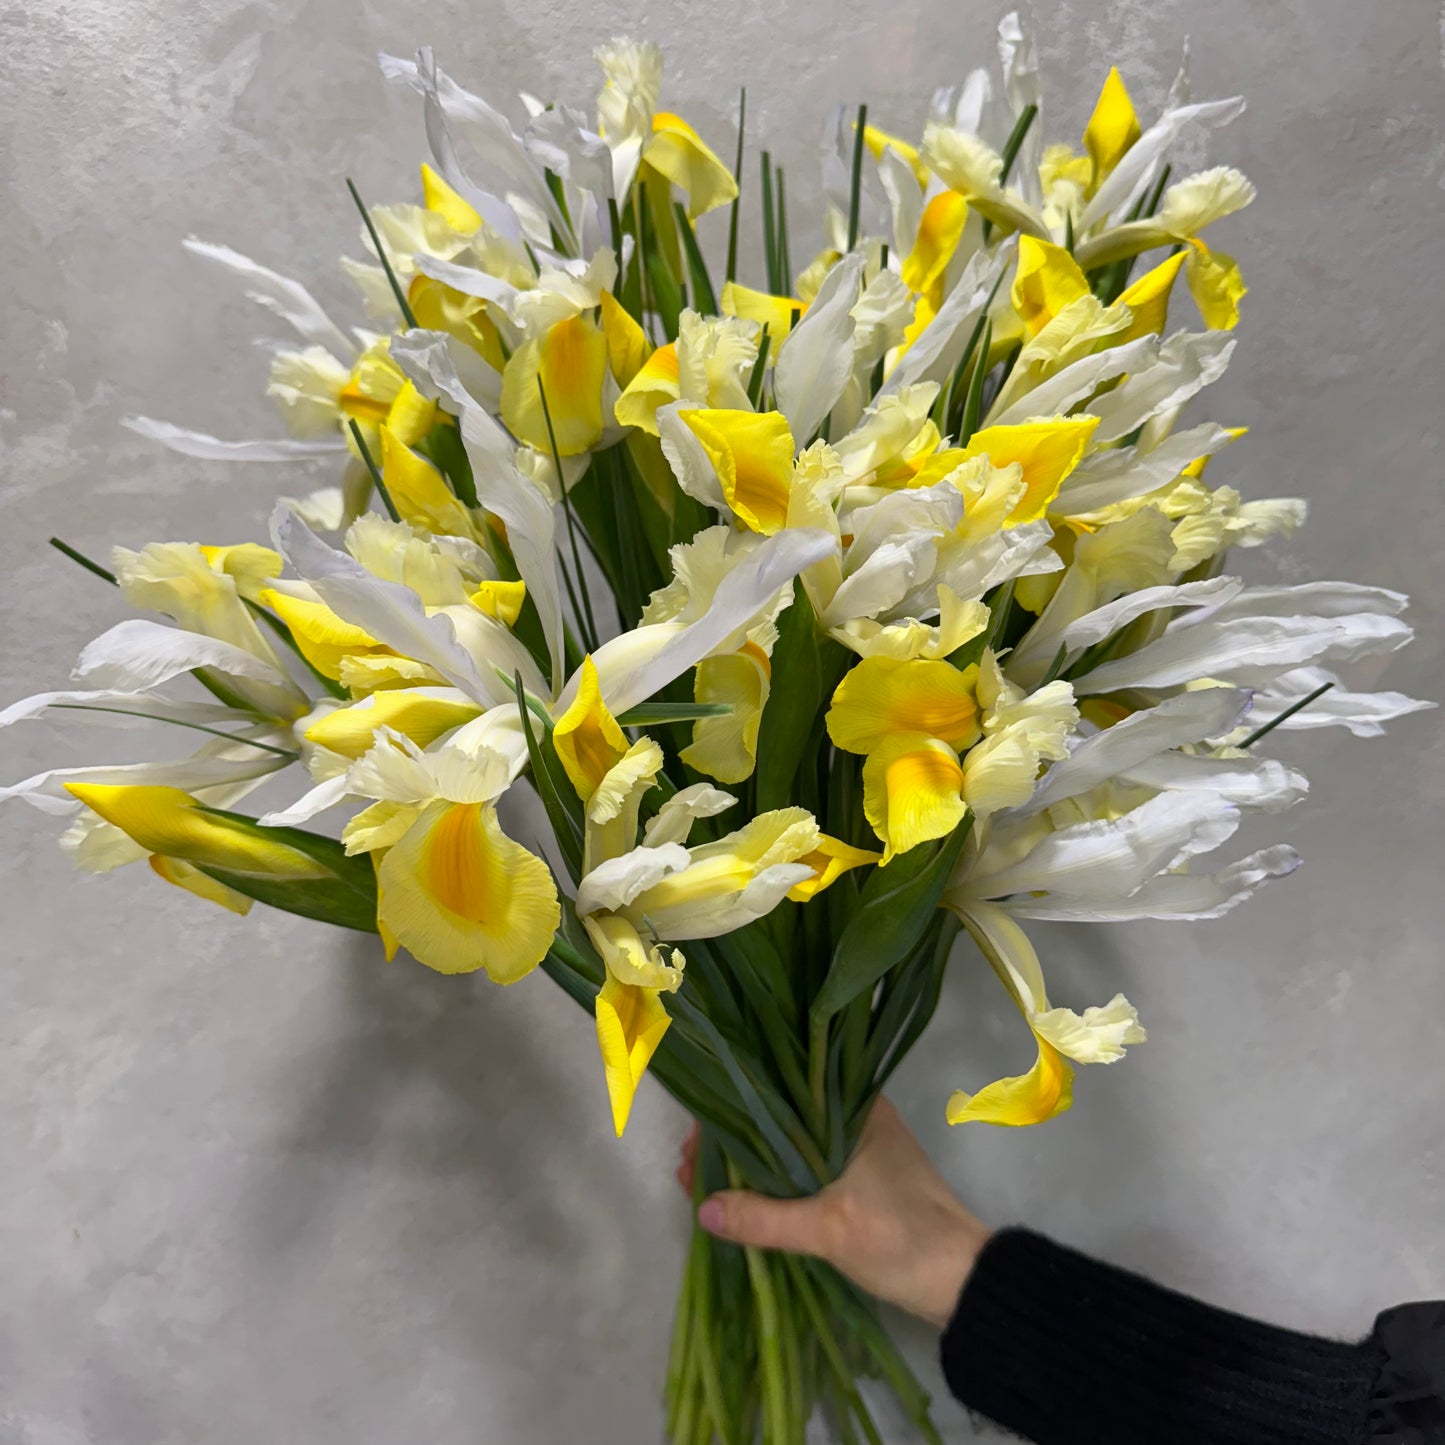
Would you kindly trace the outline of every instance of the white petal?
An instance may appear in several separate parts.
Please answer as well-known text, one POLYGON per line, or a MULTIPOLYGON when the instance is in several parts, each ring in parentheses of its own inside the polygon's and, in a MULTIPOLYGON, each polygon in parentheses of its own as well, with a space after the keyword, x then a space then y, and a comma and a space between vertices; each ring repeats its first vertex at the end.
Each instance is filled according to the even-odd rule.
POLYGON ((83 805, 63 788, 66 782, 112 785, 155 785, 175 787, 189 792, 259 778, 288 766, 287 760, 258 749, 248 749, 253 758, 226 758, 201 754, 186 759, 48 770, 0 790, 0 803, 15 796, 44 812, 63 815, 79 811, 83 805))
POLYGON ((1242 96, 1229 99, 1183 106, 1169 110, 1136 141, 1093 197, 1081 217, 1080 229, 1087 229, 1121 207, 1127 207, 1147 183, 1149 175, 1187 125, 1197 122, 1213 128, 1228 124, 1246 109, 1242 96))
POLYGON ((892 394, 904 387, 925 380, 942 381, 957 364, 974 326, 987 303, 995 282, 1006 267, 1012 264, 1016 242, 1010 237, 994 255, 980 250, 968 262, 958 280, 924 330, 891 370, 877 398, 892 394))
POLYGON ((1299 668, 1280 675, 1255 693, 1249 724, 1254 728, 1272 721, 1290 706, 1312 693, 1328 681, 1334 684, 1332 688, 1279 725, 1281 730, 1300 730, 1342 725, 1357 737, 1372 737, 1384 734, 1384 723, 1408 714, 1437 707, 1434 701, 1414 699, 1395 691, 1351 692, 1342 688, 1336 675, 1319 668, 1299 668))
POLYGON ((1224 576, 1191 583, 1143 588, 1078 617, 1061 632, 1059 640, 1073 653, 1082 650, 1106 639, 1140 616, 1162 608, 1215 606, 1230 601, 1245 588, 1241 578, 1224 576))
POLYGON ((288 807, 263 814, 257 821, 264 826, 296 826, 340 803, 347 796, 347 778, 344 772, 317 784, 288 807))
POLYGON ((698 438, 679 418, 679 411, 695 409, 696 404, 688 400, 666 404, 657 411, 656 418, 662 450, 682 490, 704 504, 726 514, 731 514, 715 470, 698 438))
POLYGON ((271 529, 274 543, 302 578, 312 583, 321 599, 338 614, 397 652, 431 666, 470 697, 488 706, 506 701, 511 689, 488 667, 481 669, 459 641, 451 621, 445 614, 428 618, 418 595, 408 587, 378 579, 350 557, 326 545, 292 514, 279 508, 272 514, 271 529))
POLYGON ((579 881, 575 905, 578 917, 602 911, 615 911, 632 903, 640 893, 656 884, 669 875, 679 873, 688 867, 691 860, 686 848, 676 843, 667 843, 660 846, 640 846, 616 858, 605 860, 579 881))
POLYGON ((644 845, 654 848, 670 843, 685 844, 695 818, 715 816, 736 805, 737 798, 707 783, 698 783, 683 789, 666 800, 644 830, 644 845))
POLYGON ((1188 857, 1217 848, 1236 830, 1241 815, 1235 805, 1208 793, 1180 792, 1159 794, 1117 820, 1086 822, 1059 830, 1043 838, 1024 858, 989 874, 987 850, 963 884, 969 896, 994 898, 1017 893, 1044 892, 1082 900, 1126 898, 1156 874, 1175 868, 1188 857))
POLYGON ((516 288, 497 277, 474 267, 467 267, 419 252, 413 259, 417 271, 448 286, 462 294, 508 305, 516 295, 516 288))
POLYGON ((893 243, 896 255, 901 259, 909 254, 915 242, 924 204, 923 194, 911 166, 890 146, 885 148, 877 163, 880 183, 889 201, 893 222, 893 243))
POLYGON ((423 380, 425 394, 442 397, 459 416, 480 505, 503 521, 519 572, 538 613, 549 649, 552 679, 562 678, 562 618, 555 550, 555 515, 549 499, 517 469, 514 446, 501 427, 463 384, 454 361, 457 351, 442 334, 428 332, 426 344, 415 344, 405 355, 413 381, 423 380))
POLYGON ((1163 342, 1153 363, 1129 374, 1116 388, 1093 401, 1089 409, 1102 419, 1092 441, 1096 448, 1129 435, 1157 415, 1177 407, 1223 374, 1237 341, 1227 332, 1179 333, 1163 342))
MULTIPOLYGON (((665 624, 639 629, 604 644, 594 656, 607 705, 616 714, 638 705, 712 652, 722 641, 770 605, 780 588, 788 586, 797 574, 832 553, 837 543, 823 530, 789 528, 763 540, 720 582, 708 610, 695 622, 682 626, 665 624), (644 641, 639 635, 655 634, 644 641), (616 664, 625 657, 624 668, 616 664)), ((558 702, 563 707, 575 696, 578 679, 574 673, 558 702)))
MULTIPOLYGON (((1248 588, 1208 615, 1211 622, 1240 617, 1292 617, 1302 615, 1327 618, 1338 618, 1356 614, 1395 616, 1405 610, 1409 600, 1406 594, 1384 588, 1342 581, 1327 580, 1289 586, 1264 586, 1248 588)), ((1180 619, 1179 625, 1183 626, 1188 619, 1180 619)))
POLYGON ((136 694, 197 667, 210 666, 230 676, 249 678, 272 683, 284 683, 285 679, 273 666, 249 652, 218 639, 144 619, 126 619, 92 641, 82 651, 72 677, 107 688, 136 694))
POLYGON ((1205 790, 1251 811, 1278 812, 1294 805, 1308 793, 1308 781, 1304 775, 1273 758, 1220 758, 1169 752, 1143 761, 1119 774, 1122 781, 1162 790, 1205 790))
POLYGON ((851 373, 855 322, 851 311, 856 304, 865 256, 860 250, 842 260, 828 272, 812 305, 785 339, 777 355, 774 384, 778 408, 787 419, 798 448, 805 447, 836 404, 851 373))
POLYGON ((351 355, 355 348, 304 286, 269 269, 228 247, 202 241, 192 235, 183 242, 184 247, 194 254, 217 263, 240 275, 248 285, 247 295, 260 305, 284 318, 302 337, 343 357, 351 355))
POLYGON ((1080 695, 1137 687, 1153 688, 1178 686, 1207 676, 1249 685, 1267 682, 1276 671, 1323 659, 1353 660, 1366 655, 1397 650, 1412 638, 1413 630, 1398 619, 1374 614, 1357 614, 1339 617, 1240 617, 1218 621, 1211 617, 1181 626, 1172 624, 1163 636, 1131 655, 1108 662, 1076 680, 1080 695))
POLYGON ((1086 792, 1126 770, 1171 749, 1228 733, 1239 721, 1249 706, 1249 694, 1237 688, 1204 688, 1181 694, 1148 709, 1138 711, 1111 727, 1079 741, 1068 758, 1048 769, 1029 802, 1010 816, 1029 816, 1051 805, 1086 792))
POLYGON ((797 884, 814 876, 811 868, 801 863, 774 864, 757 873, 740 892, 722 894, 689 902, 675 909, 661 909, 648 915, 663 938, 680 941, 713 937, 734 931, 771 912, 797 884))
POLYGON ((1073 1061, 1084 1064, 1116 1062, 1126 1054, 1125 1045, 1146 1042, 1147 1035, 1139 1023, 1137 1012, 1123 994, 1117 994, 1107 1005, 1087 1007, 1081 1014, 1067 1008, 1051 1008, 1029 1020, 1036 1034, 1073 1061))
POLYGON ((1133 373, 1157 360, 1159 342, 1155 336, 1143 336, 1134 341, 1084 357, 1065 367, 1027 392, 1000 414, 990 413, 985 419, 987 425, 1013 425, 1035 418, 1067 414, 1080 400, 1091 395, 1102 382, 1127 373, 1133 373))
POLYGON ((40 693, 12 704, 0 712, 0 727, 39 716, 51 707, 84 709, 84 721, 124 726, 142 726, 156 718, 185 723, 192 722, 210 726, 243 721, 254 724, 256 718, 219 703, 179 701, 148 692, 105 689, 101 690, 59 691, 40 693))
POLYGON ((1043 920, 1109 922, 1147 918, 1182 921, 1216 918, 1230 911, 1272 879, 1290 875, 1302 861, 1297 851, 1285 845, 1277 845, 1252 854, 1214 874, 1168 874, 1149 881, 1126 899, 1075 904, 1062 897, 1018 898, 1003 906, 1016 916, 1043 920))
POLYGON ((197 431, 185 429, 161 420, 131 414, 121 419, 121 424, 132 431, 183 455, 206 460, 249 461, 286 461, 333 456, 347 451, 344 440, 338 435, 333 439, 307 441, 291 438, 248 440, 225 440, 197 431))
POLYGON ((1141 454, 1133 447, 1104 449, 1085 457, 1064 482, 1052 510, 1070 516, 1082 515, 1153 491, 1176 479, 1187 465, 1198 458, 1212 456, 1231 442, 1231 432, 1210 422, 1183 432, 1172 434, 1152 450, 1141 454))

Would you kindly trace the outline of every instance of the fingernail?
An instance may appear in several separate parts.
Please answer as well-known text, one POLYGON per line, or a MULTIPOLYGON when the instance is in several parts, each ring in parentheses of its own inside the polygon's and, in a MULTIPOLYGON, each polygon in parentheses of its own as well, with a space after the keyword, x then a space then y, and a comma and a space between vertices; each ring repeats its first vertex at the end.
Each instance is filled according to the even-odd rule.
POLYGON ((715 1198, 708 1198, 702 1202, 697 1211, 697 1222, 705 1231, 716 1234, 721 1232, 724 1224, 724 1207, 721 1201, 715 1198))

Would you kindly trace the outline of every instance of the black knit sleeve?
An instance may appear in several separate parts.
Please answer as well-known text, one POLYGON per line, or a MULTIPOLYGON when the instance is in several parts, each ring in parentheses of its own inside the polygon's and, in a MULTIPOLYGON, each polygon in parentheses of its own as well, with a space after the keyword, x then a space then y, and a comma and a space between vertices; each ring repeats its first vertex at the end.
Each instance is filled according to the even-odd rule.
POLYGON ((1193 1300, 1127 1271, 1097 1262, 1024 1229, 1007 1229, 996 1234, 982 1252, 942 1340, 942 1365, 951 1390, 966 1406, 1039 1445, 1364 1445, 1445 1441, 1445 1434, 1380 1434, 1376 1386, 1384 1374, 1385 1346, 1377 1335, 1357 1345, 1282 1330, 1193 1300))

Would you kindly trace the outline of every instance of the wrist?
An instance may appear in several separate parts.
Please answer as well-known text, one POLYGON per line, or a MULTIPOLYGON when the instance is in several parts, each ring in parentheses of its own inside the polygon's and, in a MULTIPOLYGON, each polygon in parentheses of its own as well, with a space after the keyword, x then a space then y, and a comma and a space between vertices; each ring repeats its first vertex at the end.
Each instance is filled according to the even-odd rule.
POLYGON ((941 1230, 926 1293, 916 1313, 940 1331, 947 1326, 972 1273, 979 1256, 991 1237, 992 1230, 959 1203, 951 1201, 953 1205, 941 1230))

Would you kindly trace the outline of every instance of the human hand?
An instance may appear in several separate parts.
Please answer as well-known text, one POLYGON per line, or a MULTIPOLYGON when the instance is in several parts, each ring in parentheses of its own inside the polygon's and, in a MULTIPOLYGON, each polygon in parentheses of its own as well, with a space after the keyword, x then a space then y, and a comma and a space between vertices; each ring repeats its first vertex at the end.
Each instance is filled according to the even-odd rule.
MULTIPOLYGON (((741 1245, 782 1250, 821 1257, 866 1291, 942 1329, 949 1320, 976 1258, 991 1233, 952 1193, 894 1107, 880 1097, 865 1124, 856 1151, 840 1176, 814 1196, 782 1201, 744 1190, 720 1190, 698 1207, 698 1225, 719 1238, 741 1245)), ((677 1172, 684 1189, 691 1194, 697 1145, 696 1125, 683 1146, 683 1161, 677 1172)))

